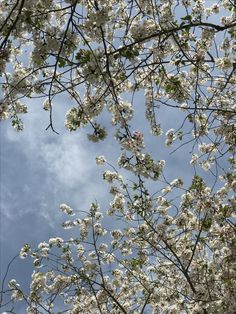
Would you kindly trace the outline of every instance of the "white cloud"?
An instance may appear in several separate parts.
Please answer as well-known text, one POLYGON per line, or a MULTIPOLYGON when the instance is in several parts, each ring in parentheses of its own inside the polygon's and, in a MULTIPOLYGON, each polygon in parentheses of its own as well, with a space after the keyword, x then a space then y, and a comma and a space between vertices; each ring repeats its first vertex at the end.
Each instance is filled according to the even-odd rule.
POLYGON ((46 164, 47 169, 58 183, 72 188, 77 184, 82 184, 88 181, 91 173, 95 167, 95 163, 94 159, 89 150, 85 148, 83 144, 69 134, 70 135, 63 135, 60 139, 55 142, 49 143, 42 143, 39 154, 42 158, 46 164))

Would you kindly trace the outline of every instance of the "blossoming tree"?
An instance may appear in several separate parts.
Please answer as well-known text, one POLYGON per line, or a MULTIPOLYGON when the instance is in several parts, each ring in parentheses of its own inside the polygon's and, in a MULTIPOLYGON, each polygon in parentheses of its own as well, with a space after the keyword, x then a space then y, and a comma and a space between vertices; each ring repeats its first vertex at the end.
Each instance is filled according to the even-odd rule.
POLYGON ((11 119, 13 127, 18 131, 23 129, 22 114, 28 112, 24 102, 26 98, 42 98, 43 108, 48 111, 49 121, 47 128, 55 132, 52 113, 57 110, 55 102, 58 96, 65 93, 72 105, 65 118, 65 127, 72 132, 84 127, 91 130, 87 138, 93 142, 104 141, 108 132, 99 119, 107 110, 115 140, 120 147, 120 154, 117 158, 117 165, 110 165, 103 156, 98 156, 95 162, 105 168, 103 178, 108 182, 113 199, 107 212, 100 210, 98 203, 92 203, 87 212, 76 211, 63 203, 60 208, 70 219, 63 224, 63 228, 74 228, 76 237, 65 239, 56 237, 42 243, 35 249, 26 244, 19 253, 22 258, 32 257, 35 270, 32 275, 29 292, 25 292, 16 280, 10 280, 8 290, 1 291, 1 305, 6 313, 16 313, 18 301, 25 302, 26 313, 197 313, 236 313, 236 254, 235 203, 236 177, 235 173, 236 115, 236 5, 234 1, 174 0, 0 0, 0 70, 2 77, 3 96, 0 106, 0 119, 11 119), (152 138, 165 137, 165 146, 179 148, 189 145, 191 152, 190 164, 193 170, 191 184, 186 185, 183 178, 175 178, 169 183, 164 174, 166 165, 164 160, 155 160, 145 147, 146 137, 133 122, 137 107, 134 103, 138 98, 144 113, 143 121, 148 123, 152 138), (181 126, 175 125, 165 133, 159 113, 164 108, 167 113, 171 108, 171 112, 183 117, 181 126), (103 223, 104 216, 119 221, 119 229, 111 229, 103 223), (214 179, 204 180, 199 169, 204 169, 214 179), (5 301, 6 294, 11 293, 11 301, 5 301))

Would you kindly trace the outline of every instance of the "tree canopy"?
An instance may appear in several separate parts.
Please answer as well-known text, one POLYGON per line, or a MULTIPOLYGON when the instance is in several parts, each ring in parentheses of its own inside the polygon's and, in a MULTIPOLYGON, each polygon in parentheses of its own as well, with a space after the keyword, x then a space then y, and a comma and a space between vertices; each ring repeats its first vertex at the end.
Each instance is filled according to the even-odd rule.
POLYGON ((131 313, 138 314, 147 313, 160 314, 188 313, 203 314, 236 312, 236 255, 235 202, 236 180, 235 170, 236 118, 236 3, 230 0, 221 0, 217 2, 198 0, 137 0, 0 0, 0 64, 1 84, 3 92, 0 107, 0 120, 10 119, 17 132, 23 130, 23 114, 27 114, 27 103, 42 98, 42 108, 48 112, 48 130, 58 133, 54 119, 57 103, 62 95, 66 96, 71 106, 65 117, 65 127, 73 133, 83 127, 89 131, 88 140, 105 145, 107 133, 114 132, 114 141, 121 149, 115 165, 109 164, 109 156, 97 156, 96 161, 99 166, 105 167, 103 179, 109 183, 112 199, 107 211, 101 210, 98 203, 93 202, 87 212, 72 209, 68 204, 61 204, 60 210, 70 217, 62 227, 76 229, 77 237, 66 239, 55 237, 39 244, 36 250, 26 243, 20 253, 21 258, 32 257, 35 269, 30 286, 30 292, 23 291, 15 279, 10 280, 8 289, 2 286, 1 305, 7 313, 17 313, 17 305, 19 301, 25 302, 26 313, 131 313), (170 165, 163 160, 159 160, 146 149, 148 141, 160 145, 159 149, 169 148, 172 153, 187 146, 191 153, 189 162, 192 166, 191 183, 185 183, 185 176, 166 179, 165 170, 170 165), (148 125, 150 133, 145 135, 135 118, 142 113, 141 122, 148 125), (171 128, 166 131, 162 121, 163 112, 170 115, 171 128), (119 222, 119 229, 110 228, 103 221, 109 216, 111 220, 119 222), (11 300, 5 301, 7 293, 11 293, 11 300))

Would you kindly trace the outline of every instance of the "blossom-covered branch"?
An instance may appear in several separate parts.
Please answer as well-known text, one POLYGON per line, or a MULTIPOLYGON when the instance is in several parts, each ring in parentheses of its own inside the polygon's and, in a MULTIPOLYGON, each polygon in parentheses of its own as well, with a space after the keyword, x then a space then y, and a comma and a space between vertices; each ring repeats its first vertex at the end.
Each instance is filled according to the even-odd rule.
POLYGON ((111 165, 108 157, 100 156, 96 158, 97 165, 104 167, 103 178, 110 186, 111 201, 106 210, 101 210, 96 202, 85 212, 73 209, 65 203, 60 206, 61 211, 70 218, 63 223, 64 229, 75 228, 77 237, 64 239, 57 236, 39 244, 35 250, 27 243, 20 252, 21 259, 31 256, 35 268, 30 285, 30 290, 27 294, 15 279, 10 281, 8 287, 2 286, 1 305, 13 314, 18 301, 24 302, 27 313, 155 313, 232 314, 236 312, 235 294, 236 282, 235 262, 236 240, 235 236, 236 180, 235 169, 236 117, 236 4, 229 0, 221 0, 215 3, 199 0, 130 0, 71 0, 57 1, 36 0, 32 1, 0 0, 0 33, 1 37, 0 70, 3 80, 1 84, 4 94, 0 104, 0 119, 11 119, 13 127, 18 131, 24 129, 20 114, 27 113, 25 99, 41 98, 43 109, 49 112, 49 123, 46 128, 56 132, 53 116, 61 95, 66 95, 71 106, 65 117, 65 127, 72 132, 78 132, 83 126, 89 132, 88 139, 93 142, 104 141, 109 131, 113 132, 114 138, 120 149, 117 164, 111 165), (190 183, 179 177, 167 178, 165 171, 170 166, 165 160, 157 159, 148 148, 149 137, 160 149, 173 148, 172 153, 187 146, 191 155, 189 162, 193 169, 190 183), (172 124, 167 130, 162 121, 164 111, 172 124), (211 175, 211 180, 202 178, 202 169, 211 175), (143 125, 136 121, 141 112, 143 125), (2 301, 10 292, 11 300, 2 301), (118 224, 117 230, 108 225, 114 226, 114 219, 118 224), (149 127, 150 134, 144 131, 144 125, 149 127))

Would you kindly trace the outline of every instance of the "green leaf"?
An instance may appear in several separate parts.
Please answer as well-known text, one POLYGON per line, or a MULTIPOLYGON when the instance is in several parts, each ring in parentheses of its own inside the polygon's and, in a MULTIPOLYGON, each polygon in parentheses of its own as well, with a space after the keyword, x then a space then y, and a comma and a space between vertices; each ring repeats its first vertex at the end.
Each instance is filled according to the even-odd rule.
POLYGON ((204 231, 208 231, 210 228, 212 224, 212 218, 208 218, 204 220, 206 221, 203 222, 203 229, 204 231))
POLYGON ((192 16, 190 15, 186 15, 185 17, 181 17, 181 20, 186 21, 191 21, 192 20, 192 16))
POLYGON ((59 57, 58 62, 59 67, 62 68, 66 65, 66 62, 63 58, 59 57))
POLYGON ((190 187, 190 190, 194 190, 201 191, 205 186, 205 184, 203 180, 200 176, 196 175, 195 175, 192 181, 192 183, 190 187))
POLYGON ((180 141, 183 139, 183 132, 181 131, 180 130, 177 134, 178 137, 180 141))

